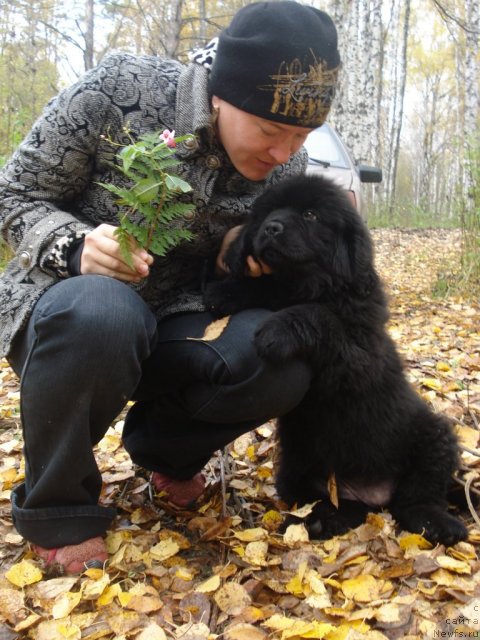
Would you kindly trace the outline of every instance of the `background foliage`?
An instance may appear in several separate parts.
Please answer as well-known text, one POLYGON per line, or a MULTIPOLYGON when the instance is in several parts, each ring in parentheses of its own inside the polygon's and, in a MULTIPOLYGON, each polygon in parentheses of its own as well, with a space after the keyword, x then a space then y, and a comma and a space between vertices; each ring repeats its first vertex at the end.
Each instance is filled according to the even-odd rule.
MULTIPOLYGON (((310 0, 310 4, 329 11, 337 24, 343 63, 341 85, 330 119, 348 143, 357 161, 381 166, 384 173, 383 183, 366 189, 369 202, 369 221, 371 226, 466 226, 467 230, 478 229, 478 198, 473 197, 479 154, 480 5, 477 0, 310 0)), ((187 60, 188 51, 206 42, 223 27, 247 0, 85 0, 81 3, 65 0, 0 0, 0 163, 6 159, 27 131, 49 97, 98 62, 108 52, 117 49, 187 60)))

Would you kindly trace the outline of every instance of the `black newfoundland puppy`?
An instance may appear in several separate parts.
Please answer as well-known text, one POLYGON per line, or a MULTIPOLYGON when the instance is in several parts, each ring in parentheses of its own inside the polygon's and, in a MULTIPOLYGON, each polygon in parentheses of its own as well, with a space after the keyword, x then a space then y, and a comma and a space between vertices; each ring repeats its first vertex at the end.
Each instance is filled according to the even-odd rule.
POLYGON ((279 418, 280 461, 276 487, 281 498, 290 505, 318 502, 305 522, 312 537, 327 538, 362 523, 368 511, 387 507, 402 529, 422 534, 433 543, 453 544, 467 537, 466 527, 447 510, 447 493, 458 462, 457 440, 447 419, 433 413, 406 380, 398 353, 384 326, 388 318, 386 298, 373 264, 372 244, 366 227, 343 191, 322 177, 294 177, 266 190, 254 204, 251 216, 225 257, 231 273, 223 280, 210 283, 205 292, 207 307, 219 317, 257 306, 275 311, 258 329, 255 339, 259 354, 274 365, 295 357, 308 360, 315 375, 309 392, 294 410, 279 418), (244 277, 245 261, 248 254, 272 268, 272 274, 258 278, 244 277))

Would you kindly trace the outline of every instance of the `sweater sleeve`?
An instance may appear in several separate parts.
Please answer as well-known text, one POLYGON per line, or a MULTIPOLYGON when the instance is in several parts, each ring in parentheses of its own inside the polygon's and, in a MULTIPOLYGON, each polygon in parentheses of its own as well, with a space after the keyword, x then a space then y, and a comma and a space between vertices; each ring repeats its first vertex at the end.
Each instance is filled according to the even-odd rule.
POLYGON ((17 253, 25 266, 36 266, 43 270, 61 277, 68 276, 65 259, 69 244, 84 236, 93 226, 75 215, 74 199, 88 186, 94 165, 96 149, 111 105, 111 93, 114 86, 119 64, 115 56, 111 56, 51 101, 0 175, 0 228, 3 238, 17 253))

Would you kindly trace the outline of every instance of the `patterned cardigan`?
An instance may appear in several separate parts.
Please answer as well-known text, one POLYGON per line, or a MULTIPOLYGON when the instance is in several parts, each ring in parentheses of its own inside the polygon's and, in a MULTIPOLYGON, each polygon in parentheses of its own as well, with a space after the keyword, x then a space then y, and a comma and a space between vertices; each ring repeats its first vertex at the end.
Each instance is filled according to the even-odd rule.
POLYGON ((47 288, 69 275, 66 266, 69 246, 101 223, 117 224, 118 208, 114 197, 97 182, 120 183, 123 177, 113 166, 116 149, 103 135, 121 144, 129 144, 125 129, 134 137, 148 131, 174 129, 177 135, 195 133, 195 139, 178 145, 176 154, 180 161, 178 172, 194 189, 184 197, 195 204, 195 212, 182 222, 196 235, 193 241, 183 243, 164 258, 156 258, 148 279, 137 290, 159 318, 180 311, 203 311, 201 291, 203 277, 213 263, 224 233, 231 227, 244 221, 253 200, 266 186, 286 176, 304 171, 306 159, 304 150, 297 154, 287 164, 277 168, 265 181, 253 182, 244 178, 236 171, 223 150, 216 142, 211 125, 210 103, 207 89, 208 70, 195 62, 183 67, 179 62, 151 57, 113 54, 103 59, 102 63, 52 100, 0 175, 0 226, 3 237, 16 253, 0 278, 0 356, 8 355, 14 337, 25 325, 36 302, 47 288))

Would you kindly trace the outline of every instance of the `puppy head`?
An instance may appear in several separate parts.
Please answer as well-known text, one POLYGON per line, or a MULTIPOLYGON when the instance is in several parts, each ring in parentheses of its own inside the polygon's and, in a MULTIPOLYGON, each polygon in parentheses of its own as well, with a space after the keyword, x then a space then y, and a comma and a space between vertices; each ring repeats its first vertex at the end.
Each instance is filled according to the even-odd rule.
POLYGON ((245 231, 245 244, 256 258, 260 259, 271 267, 275 276, 280 279, 292 279, 299 282, 305 280, 315 291, 329 289, 335 291, 346 287, 357 289, 359 293, 367 293, 373 274, 373 260, 371 243, 367 229, 343 190, 325 178, 317 176, 297 176, 284 181, 266 190, 254 203, 251 218, 245 231))

